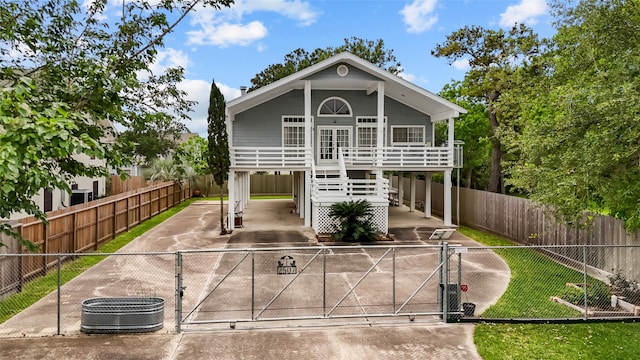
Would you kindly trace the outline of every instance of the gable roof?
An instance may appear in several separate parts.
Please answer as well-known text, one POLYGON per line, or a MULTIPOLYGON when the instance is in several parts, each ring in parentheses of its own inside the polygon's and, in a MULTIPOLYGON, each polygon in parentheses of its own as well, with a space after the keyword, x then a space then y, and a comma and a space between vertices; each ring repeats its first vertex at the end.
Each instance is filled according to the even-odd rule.
MULTIPOLYGON (((295 89, 304 89, 304 83, 312 75, 330 67, 340 64, 346 64, 364 71, 385 82, 384 92, 385 96, 413 108, 430 116, 432 121, 442 121, 452 117, 456 117, 468 111, 461 107, 410 82, 348 52, 343 52, 329 58, 279 80, 227 102, 227 111, 232 115, 242 112, 295 89)), ((312 80, 312 90, 366 90, 369 94, 377 90, 377 80, 341 78, 330 80, 312 80)))

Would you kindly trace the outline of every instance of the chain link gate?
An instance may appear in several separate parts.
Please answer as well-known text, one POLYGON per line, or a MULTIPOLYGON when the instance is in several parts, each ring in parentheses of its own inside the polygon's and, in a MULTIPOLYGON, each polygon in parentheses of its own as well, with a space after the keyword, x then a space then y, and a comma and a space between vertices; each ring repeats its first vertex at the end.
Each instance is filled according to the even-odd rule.
POLYGON ((446 292, 442 284, 449 283, 449 277, 460 278, 459 256, 449 258, 452 253, 446 242, 441 245, 306 247, 249 249, 230 249, 177 252, 176 257, 176 330, 202 329, 204 325, 225 324, 235 328, 236 323, 283 320, 304 320, 346 318, 365 320, 374 317, 406 317, 412 320, 417 316, 429 316, 435 319, 443 318, 442 313, 448 312, 444 319, 459 315, 460 301, 458 284, 450 284, 446 292))

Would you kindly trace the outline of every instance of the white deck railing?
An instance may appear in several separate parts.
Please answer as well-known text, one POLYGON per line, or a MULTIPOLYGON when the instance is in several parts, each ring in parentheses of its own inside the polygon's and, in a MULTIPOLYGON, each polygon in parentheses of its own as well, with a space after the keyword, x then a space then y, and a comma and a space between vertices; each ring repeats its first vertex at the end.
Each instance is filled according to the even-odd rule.
MULTIPOLYGON (((370 148, 341 148, 342 160, 346 166, 360 166, 390 168, 409 168, 450 167, 454 166, 454 153, 449 147, 398 147, 370 148)), ((232 167, 251 168, 310 168, 313 161, 312 148, 276 147, 234 147, 230 149, 232 167)))
POLYGON ((347 165, 391 167, 449 167, 453 166, 453 153, 450 148, 446 147, 386 147, 382 148, 343 148, 345 161, 347 165))
POLYGON ((232 147, 230 149, 231 167, 256 168, 307 168, 311 166, 312 162, 312 148, 280 147, 263 147, 259 148, 253 147, 232 147))
POLYGON ((345 201, 367 200, 371 202, 383 202, 388 201, 389 185, 388 179, 351 179, 329 178, 327 179, 321 178, 312 180, 312 197, 313 201, 322 203, 327 202, 331 203, 345 201))

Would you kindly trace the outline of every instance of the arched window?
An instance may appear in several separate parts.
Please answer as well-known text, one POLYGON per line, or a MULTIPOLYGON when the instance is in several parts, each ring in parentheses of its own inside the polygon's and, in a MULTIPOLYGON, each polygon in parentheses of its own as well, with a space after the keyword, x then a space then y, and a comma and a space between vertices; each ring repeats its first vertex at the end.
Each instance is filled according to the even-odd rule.
POLYGON ((318 116, 323 117, 348 117, 352 116, 352 110, 350 106, 344 99, 337 97, 331 97, 324 100, 320 105, 318 109, 318 116))

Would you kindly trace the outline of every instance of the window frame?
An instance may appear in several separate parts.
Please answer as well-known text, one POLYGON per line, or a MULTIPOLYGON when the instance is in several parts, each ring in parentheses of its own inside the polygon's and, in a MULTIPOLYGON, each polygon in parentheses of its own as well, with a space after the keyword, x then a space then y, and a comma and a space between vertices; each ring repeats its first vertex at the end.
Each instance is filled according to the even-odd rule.
POLYGON ((340 97, 334 96, 325 99, 320 103, 317 109, 317 116, 320 117, 353 117, 353 111, 351 105, 344 99, 340 97), (322 114, 321 111, 323 107, 327 102, 332 100, 339 100, 343 102, 346 106, 348 110, 348 114, 322 114))
POLYGON ((391 134, 390 138, 392 146, 400 145, 401 146, 425 146, 426 142, 426 126, 422 125, 395 125, 391 127, 391 134), (418 128, 422 129, 422 140, 417 142, 413 141, 400 142, 394 140, 394 133, 395 129, 407 129, 407 139, 409 139, 409 129, 414 129, 418 128))
POLYGON ((281 146, 284 148, 303 148, 307 145, 304 144, 305 136, 305 115, 283 115, 281 118, 281 146), (302 137, 297 137, 297 140, 302 140, 302 145, 299 144, 295 145, 287 145, 286 142, 287 138, 285 135, 285 129, 289 127, 290 128, 297 128, 302 129, 302 137), (287 122, 288 119, 296 119, 302 121, 287 122))

